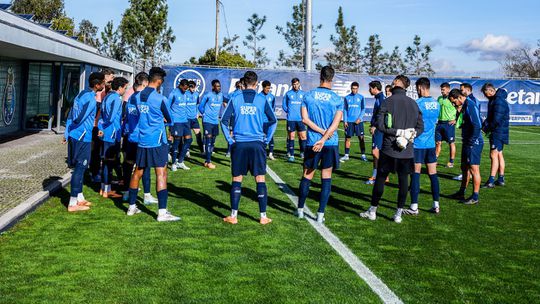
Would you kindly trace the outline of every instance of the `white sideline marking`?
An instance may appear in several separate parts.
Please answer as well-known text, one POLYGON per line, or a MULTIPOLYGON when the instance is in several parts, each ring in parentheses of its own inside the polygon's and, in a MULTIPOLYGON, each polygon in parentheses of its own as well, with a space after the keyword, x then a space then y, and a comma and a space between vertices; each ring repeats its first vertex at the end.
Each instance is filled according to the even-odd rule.
MULTIPOLYGON (((399 297, 392 291, 366 266, 359 259, 344 243, 325 226, 316 222, 314 214, 307 207, 304 207, 307 220, 311 225, 351 267, 361 279, 365 281, 368 285, 380 298, 385 303, 403 303, 399 297)), ((278 186, 287 196, 296 207, 298 203, 298 198, 294 193, 287 185, 271 168, 267 166, 267 170, 270 176, 278 186)))
POLYGON ((514 132, 519 133, 529 134, 540 135, 540 133, 536 132, 523 131, 519 130, 510 130, 510 132, 514 132))
POLYGON ((46 150, 39 153, 35 154, 24 160, 19 161, 16 163, 21 164, 25 164, 32 160, 43 157, 51 152, 50 150, 46 150))

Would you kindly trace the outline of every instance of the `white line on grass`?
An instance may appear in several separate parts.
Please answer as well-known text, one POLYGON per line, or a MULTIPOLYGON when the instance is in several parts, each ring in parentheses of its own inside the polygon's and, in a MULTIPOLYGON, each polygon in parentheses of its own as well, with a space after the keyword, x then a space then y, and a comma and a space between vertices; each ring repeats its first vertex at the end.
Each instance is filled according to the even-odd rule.
POLYGON ((48 150, 46 150, 41 152, 40 152, 31 156, 24 160, 19 161, 16 163, 21 164, 25 164, 35 159, 40 158, 50 153, 52 151, 48 150))
MULTIPOLYGON (((403 303, 397 295, 364 264, 360 260, 344 243, 325 226, 318 223, 314 220, 315 216, 306 206, 304 209, 307 215, 306 219, 311 225, 332 247, 349 265, 361 279, 365 281, 368 285, 381 299, 384 303, 403 303)), ((278 186, 287 196, 296 207, 298 203, 298 198, 294 193, 287 185, 271 168, 267 166, 267 170, 270 176, 278 186)))

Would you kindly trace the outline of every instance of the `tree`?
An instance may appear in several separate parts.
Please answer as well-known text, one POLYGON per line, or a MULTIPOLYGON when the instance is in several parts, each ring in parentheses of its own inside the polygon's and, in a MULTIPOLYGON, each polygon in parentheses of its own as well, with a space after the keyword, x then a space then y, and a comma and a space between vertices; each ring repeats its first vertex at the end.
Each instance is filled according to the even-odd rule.
MULTIPOLYGON (((305 37, 304 26, 305 11, 303 2, 293 6, 292 21, 287 22, 285 27, 277 26, 276 27, 278 34, 282 35, 285 40, 292 51, 291 55, 286 54, 284 50, 280 50, 278 60, 276 61, 276 65, 281 66, 297 68, 302 68, 304 61, 304 35, 305 37)), ((316 36, 315 35, 318 30, 322 28, 321 24, 312 27, 312 56, 315 60, 318 49, 314 48, 319 44, 315 40, 316 36)))
POLYGON ((132 52, 135 58, 143 61, 142 69, 146 70, 148 64, 155 65, 167 59, 171 49, 171 45, 176 39, 172 29, 167 22, 168 6, 166 0, 130 0, 130 5, 125 11, 119 27, 124 41, 132 52))
POLYGON ((255 13, 246 21, 249 23, 248 34, 245 38, 246 39, 243 43, 253 54, 253 62, 256 67, 263 67, 269 63, 270 61, 267 56, 267 54, 264 47, 257 46, 259 42, 267 38, 265 35, 260 33, 266 21, 266 15, 261 18, 255 13))
POLYGON ((17 14, 33 14, 34 16, 33 20, 39 23, 47 23, 51 22, 55 19, 65 16, 64 11, 64 0, 14 0, 12 2, 11 11, 17 14))
POLYGON ((93 23, 86 19, 84 19, 80 22, 77 34, 78 40, 84 43, 94 47, 99 48, 100 42, 98 38, 97 37, 98 27, 92 24, 93 23))
POLYGON ((225 37, 223 38, 223 42, 220 48, 220 49, 232 54, 239 54, 239 48, 236 42, 240 37, 237 35, 235 35, 231 38, 225 37))
POLYGON ((75 24, 73 19, 66 16, 67 15, 63 15, 61 16, 56 18, 52 20, 52 24, 51 29, 56 30, 60 30, 67 31, 66 35, 71 36, 75 36, 75 24))
POLYGON ((421 38, 416 34, 413 41, 413 46, 407 47, 404 61, 407 66, 407 73, 415 75, 421 75, 426 74, 430 76, 434 74, 434 70, 432 69, 429 57, 432 50, 429 45, 422 45, 421 38))
POLYGON ((540 78, 540 39, 537 43, 537 47, 534 51, 530 46, 524 46, 509 52, 501 62, 502 68, 504 72, 507 77, 517 77, 536 78, 540 78))
POLYGON ((330 66, 339 71, 352 72, 361 72, 360 44, 358 38, 355 25, 349 28, 344 24, 342 7, 340 6, 338 10, 338 18, 335 27, 337 36, 331 35, 330 40, 334 46, 334 51, 326 54, 324 56, 330 66))
POLYGON ((402 58, 402 56, 398 46, 396 46, 391 53, 384 53, 382 57, 384 63, 383 66, 382 73, 386 75, 395 75, 402 74, 406 73, 407 68, 402 58))
POLYGON ((127 62, 131 61, 131 55, 127 48, 121 32, 119 29, 115 29, 114 26, 113 21, 109 21, 106 25, 101 33, 101 38, 102 42, 99 49, 101 54, 105 55, 118 61, 127 62))
POLYGON ((363 49, 362 61, 365 71, 370 75, 376 75, 382 73, 385 63, 385 56, 381 53, 383 48, 380 40, 378 35, 371 35, 368 40, 368 44, 363 49))
POLYGON ((252 62, 248 61, 245 57, 238 53, 234 53, 221 49, 218 55, 218 59, 216 61, 215 54, 215 49, 211 48, 206 51, 204 55, 203 55, 197 59, 195 57, 191 57, 189 61, 185 64, 204 65, 217 66, 240 67, 256 67, 252 62))

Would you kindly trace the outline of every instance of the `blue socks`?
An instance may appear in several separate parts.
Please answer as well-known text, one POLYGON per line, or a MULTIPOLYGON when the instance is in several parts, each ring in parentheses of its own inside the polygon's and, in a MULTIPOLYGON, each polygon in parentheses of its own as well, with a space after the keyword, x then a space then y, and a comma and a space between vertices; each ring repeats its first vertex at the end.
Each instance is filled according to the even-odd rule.
POLYGON ((207 136, 205 145, 206 153, 206 158, 205 162, 208 163, 212 162, 211 161, 211 157, 214 147, 215 141, 215 137, 208 138, 207 136))
POLYGON ((479 200, 479 193, 478 192, 474 192, 471 198, 475 200, 479 200))
POLYGON ((306 148, 307 142, 307 140, 299 140, 300 146, 300 152, 303 153, 304 153, 306 148))
POLYGON ((86 168, 86 167, 81 165, 76 165, 73 171, 71 181, 71 197, 77 197, 78 193, 82 193, 84 172, 85 172, 86 168))
POLYGON ((106 185, 107 185, 110 183, 109 178, 109 169, 110 171, 109 165, 109 161, 104 159, 101 161, 103 162, 102 169, 102 183, 106 185))
POLYGON ((258 182, 256 187, 257 189, 257 194, 259 205, 259 209, 261 213, 267 212, 266 211, 267 205, 267 201, 268 197, 267 194, 267 190, 266 183, 264 182, 258 182))
POLYGON ((190 147, 193 140, 194 139, 190 138, 188 139, 184 139, 184 140, 181 151, 180 155, 179 160, 180 163, 184 161, 186 155, 190 147))
POLYGON ((233 180, 230 194, 231 208, 233 210, 238 210, 241 196, 241 182, 234 182, 233 180))
POLYGON ((205 152, 204 151, 202 135, 201 133, 197 134, 196 133, 196 138, 197 144, 201 153, 205 152))
POLYGON ((349 155, 350 151, 350 148, 345 148, 345 155, 349 155))
POLYGON ((411 177, 410 193, 411 195, 411 203, 416 204, 418 203, 418 198, 420 191, 420 173, 413 173, 411 177))
POLYGON ((158 204, 158 208, 161 209, 165 209, 167 208, 168 190, 166 189, 162 190, 157 192, 158 204))
POLYGON ((289 156, 294 156, 294 140, 287 139, 287 149, 289 156))
POLYGON ((274 138, 272 137, 269 143, 269 153, 273 153, 274 149, 274 138))
POLYGON ((503 182, 504 184, 505 180, 504 175, 499 175, 498 180, 499 182, 503 182))
POLYGON ((318 212, 320 213, 324 213, 327 204, 330 196, 331 190, 331 178, 325 179, 323 177, 322 182, 319 207, 318 212))
POLYGON ((309 193, 309 189, 311 181, 312 180, 306 179, 308 178, 303 177, 300 183, 299 190, 298 208, 304 208, 305 204, 305 202, 309 193))
POLYGON ((142 179, 144 193, 149 193, 151 192, 151 188, 150 184, 151 182, 150 167, 146 166, 148 167, 144 168, 142 179))
POLYGON ((177 160, 178 150, 181 143, 181 138, 177 138, 175 137, 173 142, 172 149, 172 163, 174 164, 177 160))
POLYGON ((494 176, 490 176, 488 180, 488 183, 494 183, 495 181, 495 177, 494 176))
POLYGON ((438 202, 440 199, 440 191, 438 175, 436 174, 432 174, 434 175, 429 175, 429 176, 431 183, 431 189, 433 200, 438 202))
POLYGON ((137 200, 138 192, 138 188, 132 189, 133 188, 129 188, 129 200, 128 198, 129 205, 135 205, 135 204, 137 200))

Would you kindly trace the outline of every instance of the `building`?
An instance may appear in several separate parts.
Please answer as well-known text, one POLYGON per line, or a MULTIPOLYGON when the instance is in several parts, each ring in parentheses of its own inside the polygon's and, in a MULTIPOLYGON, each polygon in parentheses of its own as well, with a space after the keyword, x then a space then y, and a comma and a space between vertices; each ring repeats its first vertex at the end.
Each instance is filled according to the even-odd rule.
POLYGON ((87 86, 87 78, 90 73, 106 67, 115 70, 118 74, 130 79, 133 72, 133 67, 99 54, 97 49, 80 42, 59 32, 49 29, 48 25, 44 25, 33 22, 29 16, 24 15, 20 16, 6 11, 7 5, 0 6, 0 139, 7 134, 23 130, 48 129, 54 129, 63 125, 75 97, 79 91, 87 86))

